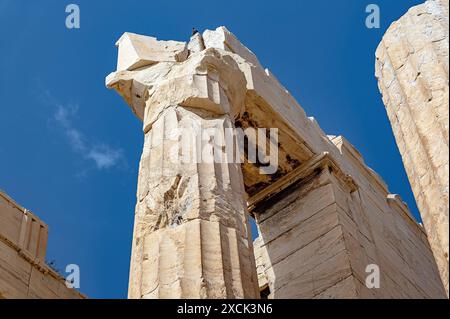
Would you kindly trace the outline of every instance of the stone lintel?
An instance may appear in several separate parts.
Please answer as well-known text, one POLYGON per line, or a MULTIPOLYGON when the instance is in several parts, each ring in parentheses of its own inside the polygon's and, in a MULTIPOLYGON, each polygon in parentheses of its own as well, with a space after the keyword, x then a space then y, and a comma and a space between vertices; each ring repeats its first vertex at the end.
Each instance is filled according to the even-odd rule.
MULTIPOLYGON (((285 175, 316 154, 329 151, 338 162, 339 150, 330 141, 314 120, 310 119, 294 98, 269 70, 262 67, 254 54, 240 42, 233 34, 223 27, 213 30, 206 30, 203 35, 197 34, 190 41, 191 50, 187 59, 180 62, 161 58, 160 62, 131 70, 118 70, 106 77, 107 86, 116 90, 130 106, 134 113, 144 122, 143 127, 144 132, 148 132, 157 118, 170 106, 191 107, 208 111, 214 114, 228 114, 239 123, 244 123, 244 127, 263 128, 277 128, 279 133, 279 164, 277 173, 272 176, 261 175, 257 166, 244 164, 243 170, 245 187, 251 197, 280 177, 285 175), (202 48, 202 40, 205 47, 202 51, 195 52, 202 48)), ((136 36, 127 35, 120 43, 125 43, 136 36)), ((348 171, 347 167, 341 166, 342 169, 348 171)))
POLYGON ((312 175, 316 172, 327 169, 333 172, 348 188, 350 192, 356 191, 358 187, 352 177, 344 173, 334 159, 330 155, 327 151, 314 156, 308 161, 304 163, 297 168, 280 178, 257 194, 248 199, 248 209, 251 214, 258 206, 264 202, 270 201, 274 197, 298 182, 312 175))

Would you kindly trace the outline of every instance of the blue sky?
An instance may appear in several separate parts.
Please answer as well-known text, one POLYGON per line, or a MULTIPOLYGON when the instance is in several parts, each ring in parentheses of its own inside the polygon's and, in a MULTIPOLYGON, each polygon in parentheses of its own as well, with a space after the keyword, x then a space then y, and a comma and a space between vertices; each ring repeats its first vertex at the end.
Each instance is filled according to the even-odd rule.
POLYGON ((0 0, 0 140, 0 187, 21 204, 34 212, 50 226, 48 260, 54 260, 62 270, 69 263, 79 264, 81 271, 81 291, 94 298, 126 298, 138 164, 143 142, 141 124, 118 95, 104 87, 104 77, 115 69, 117 53, 113 43, 126 31, 156 36, 160 39, 188 40, 193 25, 200 30, 224 25, 258 56, 262 64, 269 68, 299 101, 309 116, 314 116, 327 134, 344 135, 359 149, 368 164, 384 178, 391 192, 400 194, 417 217, 418 213, 374 77, 374 52, 389 24, 400 17, 410 7, 424 1, 376 0, 215 1, 136 1, 74 1, 81 9, 81 29, 71 31, 65 27, 65 6, 72 2, 59 0, 48 1, 0 0), (372 2, 378 4, 381 11, 381 29, 365 28, 365 7, 372 2))

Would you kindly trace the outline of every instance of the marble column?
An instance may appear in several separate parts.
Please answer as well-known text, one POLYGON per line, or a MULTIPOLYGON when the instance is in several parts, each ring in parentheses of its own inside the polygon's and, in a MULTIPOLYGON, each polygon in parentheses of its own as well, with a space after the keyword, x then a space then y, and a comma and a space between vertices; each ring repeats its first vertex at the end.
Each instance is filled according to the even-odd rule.
POLYGON ((428 0, 423 4, 413 7, 388 29, 376 52, 376 75, 385 106, 422 219, 448 296, 449 288, 449 127, 449 69, 448 65, 449 55, 449 0, 428 0))
MULTIPOLYGON (((129 298, 258 298, 259 294, 241 165, 224 154, 224 150, 234 146, 224 136, 234 129, 234 117, 240 112, 245 98, 246 80, 234 60, 213 49, 203 50, 198 52, 190 51, 188 56, 183 53, 185 49, 176 43, 168 46, 141 36, 140 43, 146 42, 148 48, 167 53, 171 48, 180 51, 172 59, 161 53, 161 61, 145 64, 150 60, 134 61, 108 76, 107 85, 117 90, 130 105, 135 113, 142 119, 145 137, 139 172, 136 209, 129 284, 129 298)), ((130 57, 138 45, 133 37, 125 35, 119 43, 119 63, 122 53, 130 57)))

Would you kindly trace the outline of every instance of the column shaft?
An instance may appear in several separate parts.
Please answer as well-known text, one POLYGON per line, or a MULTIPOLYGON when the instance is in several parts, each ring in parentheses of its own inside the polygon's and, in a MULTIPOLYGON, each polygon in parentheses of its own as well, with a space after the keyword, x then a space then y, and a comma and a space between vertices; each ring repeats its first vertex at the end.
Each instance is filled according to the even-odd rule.
POLYGON ((211 160, 214 155, 214 141, 203 136, 203 140, 185 132, 198 133, 210 128, 224 134, 225 128, 233 128, 233 123, 229 115, 217 115, 198 109, 183 108, 177 105, 168 107, 158 118, 146 134, 140 167, 130 275, 129 298, 256 298, 258 294, 256 273, 250 229, 247 218, 247 210, 240 163, 220 163, 211 160))

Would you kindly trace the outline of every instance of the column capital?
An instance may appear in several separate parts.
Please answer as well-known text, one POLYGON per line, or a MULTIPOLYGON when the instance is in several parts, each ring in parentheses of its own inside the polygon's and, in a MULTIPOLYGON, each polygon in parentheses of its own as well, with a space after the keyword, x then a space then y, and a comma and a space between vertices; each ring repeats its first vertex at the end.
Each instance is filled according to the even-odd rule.
POLYGON ((244 75, 237 63, 228 52, 218 48, 208 48, 198 52, 186 51, 185 43, 172 41, 159 41, 154 38, 129 34, 124 34, 118 42, 119 54, 117 71, 108 75, 106 79, 107 88, 113 88, 124 98, 138 118, 144 121, 144 132, 148 131, 161 113, 170 106, 178 106, 198 109, 219 115, 228 114, 233 117, 237 116, 243 110, 247 83, 244 75))

